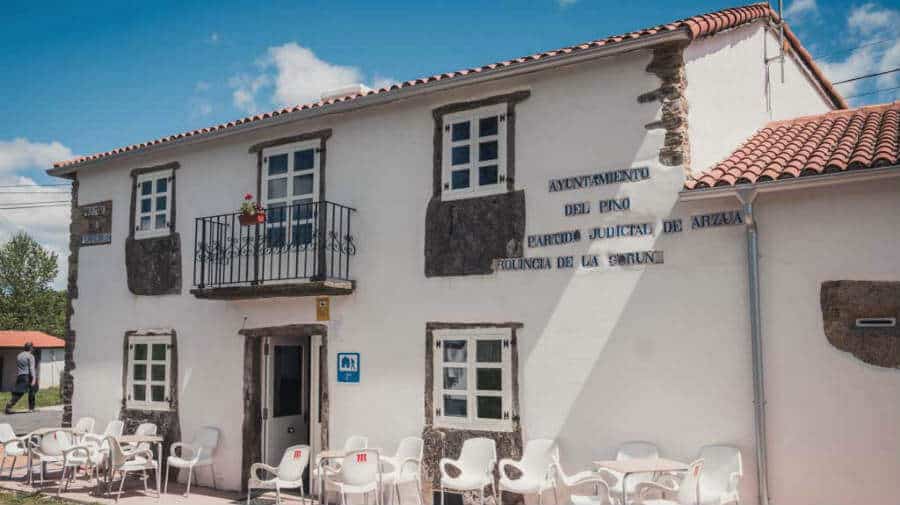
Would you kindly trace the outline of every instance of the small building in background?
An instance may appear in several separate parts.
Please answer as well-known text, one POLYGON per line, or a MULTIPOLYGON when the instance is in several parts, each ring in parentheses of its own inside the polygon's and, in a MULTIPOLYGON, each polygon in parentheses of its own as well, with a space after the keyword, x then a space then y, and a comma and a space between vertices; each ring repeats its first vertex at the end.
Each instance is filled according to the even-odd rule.
POLYGON ((0 391, 5 392, 11 391, 16 381, 16 357, 24 348, 25 343, 30 341, 33 345, 40 388, 59 387, 64 364, 65 342, 61 339, 43 332, 37 331, 3 330, 0 334, 0 391))

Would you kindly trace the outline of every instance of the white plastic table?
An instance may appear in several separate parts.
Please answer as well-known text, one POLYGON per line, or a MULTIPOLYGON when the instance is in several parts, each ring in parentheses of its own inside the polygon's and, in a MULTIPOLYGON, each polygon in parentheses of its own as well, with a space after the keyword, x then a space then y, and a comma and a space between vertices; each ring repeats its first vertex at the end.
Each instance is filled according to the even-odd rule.
POLYGON ((661 458, 651 458, 647 459, 639 458, 638 459, 593 461, 593 465, 598 469, 612 470, 623 475, 621 484, 622 490, 622 501, 623 505, 627 505, 626 481, 629 475, 639 473, 685 472, 689 470, 689 465, 685 463, 673 460, 661 458))

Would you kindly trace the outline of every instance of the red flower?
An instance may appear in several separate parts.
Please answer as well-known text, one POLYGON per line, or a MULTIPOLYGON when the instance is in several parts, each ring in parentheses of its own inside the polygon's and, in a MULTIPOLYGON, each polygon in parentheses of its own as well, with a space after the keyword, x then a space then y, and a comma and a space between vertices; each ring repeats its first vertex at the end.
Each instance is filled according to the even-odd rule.
POLYGON ((253 195, 251 193, 247 193, 244 195, 244 199, 247 200, 251 200, 253 199, 253 195))

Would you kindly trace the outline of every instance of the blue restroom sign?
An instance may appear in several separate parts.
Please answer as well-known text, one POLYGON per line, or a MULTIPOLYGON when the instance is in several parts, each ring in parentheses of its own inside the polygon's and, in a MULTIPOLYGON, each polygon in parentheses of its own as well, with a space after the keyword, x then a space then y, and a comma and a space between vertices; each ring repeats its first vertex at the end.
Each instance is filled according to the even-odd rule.
POLYGON ((359 383, 360 379, 360 353, 337 353, 337 381, 341 383, 359 383))

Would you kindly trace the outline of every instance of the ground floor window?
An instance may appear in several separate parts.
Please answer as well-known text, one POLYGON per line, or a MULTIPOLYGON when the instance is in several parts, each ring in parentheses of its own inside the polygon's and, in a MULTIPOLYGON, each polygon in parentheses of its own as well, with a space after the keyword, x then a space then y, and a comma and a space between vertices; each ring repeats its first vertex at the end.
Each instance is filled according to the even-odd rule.
POLYGON ((511 371, 510 328, 466 328, 462 329, 442 329, 434 331, 433 375, 434 379, 433 398, 435 426, 441 427, 482 430, 507 431, 512 430, 511 401, 512 380, 511 371))
POLYGON ((134 334, 129 337, 128 347, 126 407, 130 409, 159 410, 166 410, 170 409, 171 363, 172 340, 171 335, 163 334, 144 335, 140 334, 134 334))

